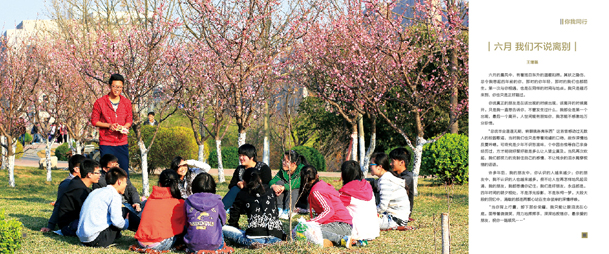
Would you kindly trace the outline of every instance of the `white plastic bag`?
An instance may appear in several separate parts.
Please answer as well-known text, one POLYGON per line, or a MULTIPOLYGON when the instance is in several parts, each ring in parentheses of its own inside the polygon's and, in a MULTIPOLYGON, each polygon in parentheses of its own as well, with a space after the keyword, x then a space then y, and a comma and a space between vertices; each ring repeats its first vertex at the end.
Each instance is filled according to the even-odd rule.
POLYGON ((320 225, 315 222, 308 222, 302 217, 298 219, 298 223, 299 222, 292 232, 293 238, 297 240, 307 240, 323 248, 323 237, 320 225))

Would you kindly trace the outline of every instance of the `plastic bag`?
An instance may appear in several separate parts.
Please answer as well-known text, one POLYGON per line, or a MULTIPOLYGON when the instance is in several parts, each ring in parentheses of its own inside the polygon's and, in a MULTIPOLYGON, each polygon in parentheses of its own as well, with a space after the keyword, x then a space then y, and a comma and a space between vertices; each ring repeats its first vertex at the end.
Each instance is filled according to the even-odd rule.
POLYGON ((323 248, 323 237, 320 225, 315 222, 308 222, 302 217, 298 219, 298 223, 292 232, 293 238, 297 240, 307 240, 323 248))

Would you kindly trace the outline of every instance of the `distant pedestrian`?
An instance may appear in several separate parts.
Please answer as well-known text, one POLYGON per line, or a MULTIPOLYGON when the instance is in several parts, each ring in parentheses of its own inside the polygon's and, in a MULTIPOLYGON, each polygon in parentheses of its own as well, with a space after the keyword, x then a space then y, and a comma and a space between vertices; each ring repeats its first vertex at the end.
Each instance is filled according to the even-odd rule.
POLYGON ((148 120, 144 122, 144 126, 148 125, 153 126, 157 126, 159 122, 155 121, 155 113, 151 111, 152 112, 149 112, 147 117, 148 119, 148 120))

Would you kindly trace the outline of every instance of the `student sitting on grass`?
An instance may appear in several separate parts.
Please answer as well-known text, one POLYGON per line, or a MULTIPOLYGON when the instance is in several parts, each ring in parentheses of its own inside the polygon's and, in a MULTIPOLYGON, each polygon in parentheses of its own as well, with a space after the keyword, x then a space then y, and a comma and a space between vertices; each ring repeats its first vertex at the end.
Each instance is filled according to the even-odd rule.
POLYGON ((371 158, 370 167, 371 174, 379 177, 378 182, 380 197, 380 202, 377 209, 380 227, 381 230, 412 230, 412 227, 407 225, 410 212, 408 196, 405 187, 405 180, 397 177, 397 173, 391 171, 389 161, 387 155, 384 153, 374 153, 371 158))
POLYGON ((172 161, 170 168, 176 172, 180 177, 178 186, 181 193, 182 198, 186 199, 193 194, 192 189, 192 183, 196 176, 201 173, 205 172, 209 172, 211 168, 208 164, 200 161, 194 160, 185 160, 179 156, 175 156, 172 161))
POLYGON ((222 227, 226 221, 226 212, 221 201, 221 196, 216 195, 216 185, 215 181, 211 175, 207 173, 201 173, 192 181, 192 188, 193 194, 189 196, 185 203, 185 207, 188 221, 188 226, 184 240, 187 246, 187 252, 204 253, 231 253, 234 251, 232 247, 225 245, 222 232, 222 227))
POLYGON ((86 159, 84 156, 76 154, 78 155, 71 156, 68 162, 69 175, 60 183, 58 187, 57 198, 54 204, 54 208, 51 216, 48 222, 47 227, 43 227, 40 231, 44 233, 45 232, 49 232, 55 229, 57 223, 59 212, 60 200, 63 195, 68 189, 69 185, 71 181, 74 177, 79 176, 80 178, 80 164, 86 159))
MULTIPOLYGON (((351 160, 343 163, 341 167, 341 175, 343 183, 343 187, 339 190, 340 198, 351 216, 353 217, 353 228, 352 235, 354 239, 363 240, 372 240, 379 236, 380 230, 378 221, 375 201, 371 185, 363 178, 363 173, 360 168, 359 164, 355 161, 351 160)), ((363 241, 361 245, 366 245, 367 241, 363 241)))
POLYGON ((274 190, 277 196, 277 202, 279 210, 279 218, 287 220, 292 216, 296 214, 296 212, 289 213, 294 207, 298 212, 302 209, 306 210, 307 205, 306 198, 308 197, 301 197, 299 192, 300 188, 300 172, 303 167, 308 164, 306 160, 303 156, 292 150, 285 152, 282 162, 282 168, 269 183, 270 187, 274 190))
MULTIPOLYGON (((124 192, 121 196, 122 203, 126 209, 128 209, 140 216, 143 208, 143 205, 140 199, 139 193, 127 177, 127 186, 124 192)), ((93 190, 101 188, 108 186, 105 180, 105 176, 111 167, 121 167, 118 163, 119 159, 112 154, 107 153, 100 160, 100 164, 102 168, 100 181, 93 185, 93 190)))
POLYGON ((62 196, 60 200, 60 204, 58 214, 57 224, 61 230, 60 233, 65 236, 76 236, 76 231, 78 226, 81 209, 91 190, 91 185, 98 182, 100 178, 100 169, 98 163, 90 159, 86 159, 81 163, 80 174, 82 176, 76 176, 71 180, 67 190, 62 196))
POLYGON ((255 168, 248 168, 242 175, 245 186, 238 194, 231 209, 228 224, 223 227, 224 238, 240 245, 255 249, 260 248, 268 244, 272 244, 281 241, 285 237, 282 224, 278 217, 278 213, 276 205, 276 196, 274 191, 265 184, 261 178, 259 170, 255 168), (246 213, 248 217, 248 226, 245 231, 241 230, 238 225, 239 219, 241 213, 246 213))
POLYGON ((411 216, 412 216, 413 207, 414 201, 414 181, 413 172, 407 169, 410 159, 410 154, 406 148, 396 148, 389 153, 389 157, 391 160, 390 166, 392 167, 392 171, 398 174, 396 176, 406 181, 406 188, 409 200, 409 206, 410 214, 409 221, 414 221, 411 216))
POLYGON ((319 179, 319 176, 315 167, 309 165, 302 168, 301 175, 301 192, 309 193, 308 201, 310 208, 310 221, 319 223, 321 227, 322 235, 324 239, 324 247, 339 246, 350 248, 352 244, 351 233, 352 235, 352 217, 347 210, 339 198, 339 194, 333 186, 319 179))
POLYGON ((149 249, 159 251, 166 251, 172 248, 183 232, 187 222, 184 205, 184 201, 181 196, 178 186, 179 175, 171 169, 165 169, 159 176, 158 186, 153 186, 153 190, 147 201, 147 205, 142 214, 141 221, 137 231, 134 237, 138 240, 139 246, 144 249, 149 249))
POLYGON ((235 170, 232 178, 229 184, 228 188, 229 190, 227 194, 223 197, 222 201, 223 201, 225 210, 230 209, 238 193, 245 187, 245 183, 243 180, 243 174, 247 169, 252 168, 258 170, 263 184, 267 186, 272 178, 272 174, 271 170, 268 165, 263 162, 258 162, 256 159, 257 154, 256 149, 253 145, 249 144, 245 144, 240 146, 238 150, 240 164, 235 170))
POLYGON ((123 194, 127 185, 127 173, 123 170, 117 167, 113 167, 107 172, 105 180, 108 186, 92 191, 84 203, 82 208, 80 220, 78 224, 78 229, 76 233, 83 245, 94 247, 107 247, 115 242, 115 240, 121 237, 120 230, 127 229, 136 232, 139 225, 139 217, 130 210, 122 210, 121 194, 123 194))

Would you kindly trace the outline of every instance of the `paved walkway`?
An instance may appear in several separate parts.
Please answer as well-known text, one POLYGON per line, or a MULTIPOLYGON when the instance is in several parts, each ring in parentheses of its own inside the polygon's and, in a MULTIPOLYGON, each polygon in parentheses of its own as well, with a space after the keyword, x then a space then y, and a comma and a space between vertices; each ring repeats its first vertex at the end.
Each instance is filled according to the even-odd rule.
MULTIPOLYGON (((40 158, 37 156, 38 151, 44 151, 46 147, 45 144, 40 144, 36 144, 26 145, 26 150, 23 157, 21 159, 15 160, 15 165, 17 166, 34 167, 38 167, 40 158)), ((319 172, 320 177, 336 177, 340 178, 340 172, 319 172)), ((57 168, 63 169, 68 167, 68 161, 58 161, 57 168)), ((232 176, 234 172, 234 169, 224 169, 224 176, 232 176)), ((218 173, 217 169, 210 169, 210 174, 217 175, 218 173)), ((272 170, 273 177, 279 170, 272 170)), ((53 144, 52 149, 57 147, 61 144, 53 144)))

